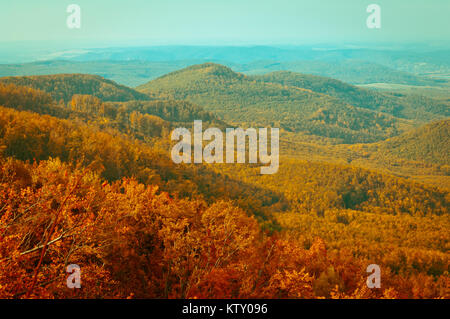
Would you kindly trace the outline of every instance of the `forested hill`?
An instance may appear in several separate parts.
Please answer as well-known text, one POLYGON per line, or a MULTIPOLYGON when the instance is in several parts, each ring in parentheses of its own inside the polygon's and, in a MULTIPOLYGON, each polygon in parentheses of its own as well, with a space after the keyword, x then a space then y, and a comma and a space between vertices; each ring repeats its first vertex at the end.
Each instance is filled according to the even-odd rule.
MULTIPOLYGON (((57 84, 54 92, 0 82, 0 204, 0 298, 17 298, 25 295, 23 287, 30 287, 30 298, 275 298, 448 298, 449 191, 410 180, 345 163, 315 161, 312 157, 302 160, 281 154, 278 173, 271 175, 261 175, 257 164, 176 164, 170 159, 171 129, 197 118, 216 124, 216 116, 189 102, 169 99, 178 93, 178 84, 193 99, 203 100, 217 114, 233 115, 232 106, 238 107, 236 121, 281 121, 287 127, 298 120, 301 128, 325 134, 342 134, 349 131, 358 139, 386 134, 388 126, 382 121, 390 117, 369 110, 351 106, 327 95, 280 84, 257 82, 221 66, 208 65, 194 67, 160 79, 171 91, 158 91, 161 100, 116 102, 100 100, 103 91, 80 91, 75 78, 57 84), (75 263, 83 266, 83 289, 67 290, 65 265, 75 263), (382 289, 366 289, 367 264, 379 264, 383 272, 382 289), (50 94, 66 92, 70 101, 63 103, 55 102, 50 94), (43 241, 47 246, 41 269, 36 271, 43 241), (38 273, 36 286, 32 286, 33 272, 38 273), (71 83, 73 90, 63 88, 71 83)), ((448 153, 448 143, 437 144, 448 136, 448 120, 430 128, 420 134, 411 132, 413 143, 428 138, 444 156, 448 153)), ((373 143, 354 145, 320 145, 336 162, 339 150, 347 157, 356 146, 373 147, 373 143)), ((405 120, 391 118, 393 127, 405 120)), ((397 140, 410 143, 404 135, 397 140)))
POLYGON ((55 101, 63 100, 65 102, 69 101, 74 94, 92 95, 105 101, 118 101, 141 100, 149 100, 149 97, 132 89, 96 75, 80 74, 59 74, 55 75, 26 76, 20 77, 6 77, 0 78, 0 83, 10 84, 11 83, 20 86, 25 86, 44 91, 50 93, 55 101))
POLYGON ((116 128, 141 139, 146 139, 166 134, 170 128, 181 126, 190 126, 194 120, 202 120, 206 126, 213 126, 223 128, 228 125, 217 119, 214 115, 187 101, 167 100, 134 100, 123 102, 105 102, 95 96, 87 94, 74 94, 67 103, 57 103, 50 94, 39 89, 11 84, 4 84, 0 82, 0 106, 22 111, 29 111, 45 115, 51 115, 58 118, 69 119, 80 118, 86 121, 116 128))
POLYGON ((207 110, 214 112, 220 118, 228 122, 249 125, 277 126, 289 131, 300 132, 334 138, 346 143, 361 142, 373 142, 397 135, 402 131, 411 127, 413 123, 404 119, 397 118, 391 115, 368 109, 351 105, 339 98, 307 89, 275 83, 266 83, 233 71, 229 68, 221 65, 210 63, 193 66, 165 75, 137 88, 141 92, 161 98, 185 99, 202 106, 207 110))
POLYGON ((378 151, 385 156, 393 155, 397 157, 411 160, 420 161, 444 165, 450 165, 450 157, 448 152, 450 149, 450 120, 447 119, 425 125, 419 128, 379 143, 378 151))
POLYGON ((381 93, 374 91, 357 87, 335 79, 315 75, 305 74, 287 71, 279 71, 270 73, 264 75, 252 76, 250 78, 258 81, 281 84, 287 86, 309 89, 316 92, 339 98, 343 102, 359 107, 374 110, 391 114, 398 117, 414 119, 427 121, 445 116, 450 116, 450 105, 430 98, 415 96, 414 97, 397 94, 381 93))

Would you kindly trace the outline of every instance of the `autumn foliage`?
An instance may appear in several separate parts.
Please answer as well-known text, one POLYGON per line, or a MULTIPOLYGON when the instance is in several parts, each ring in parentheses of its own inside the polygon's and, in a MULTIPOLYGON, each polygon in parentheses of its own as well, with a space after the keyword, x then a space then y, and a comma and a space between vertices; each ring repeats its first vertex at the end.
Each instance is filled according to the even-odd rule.
MULTIPOLYGON (((408 263, 399 259, 387 260, 383 281, 386 288, 379 291, 370 291, 365 288, 365 262, 344 249, 330 252, 325 242, 317 237, 307 249, 300 240, 287 236, 269 235, 261 231, 257 221, 229 202, 220 201, 209 206, 203 201, 172 198, 169 194, 159 191, 157 186, 145 186, 132 179, 125 179, 112 183, 106 183, 96 174, 89 170, 64 164, 57 160, 53 159, 36 164, 26 164, 13 160, 2 160, 0 177, 1 223, 0 266, 1 298, 24 297, 28 292, 30 297, 71 298, 127 297, 146 298, 251 298, 376 297, 390 296, 431 298, 436 297, 448 297, 448 273, 437 270, 437 274, 407 271, 408 263), (83 289, 69 290, 65 284, 65 266, 72 263, 80 265, 83 276, 83 289), (42 266, 36 268, 43 243, 47 240, 48 248, 42 266), (32 275, 37 272, 37 284, 30 293, 32 275), (54 234, 47 232, 55 222, 56 226, 54 234), (391 270, 397 268, 398 274, 391 270)), ((448 259, 443 256, 440 260, 421 261, 441 264, 444 270, 448 267, 448 259)))
MULTIPOLYGON (((99 94, 91 95, 84 78, 81 94, 71 94, 76 82, 67 82, 62 92, 52 94, 62 98, 58 103, 41 90, 0 83, 0 166, 0 298, 450 298, 449 253, 449 195, 446 190, 386 174, 339 163, 310 162, 283 157, 277 176, 260 176, 252 165, 174 165, 167 156, 168 134, 171 128, 198 115, 212 122, 218 121, 210 114, 190 103, 171 100, 119 102, 134 94, 122 87, 117 92, 108 84, 99 94), (81 289, 69 289, 66 285, 66 266, 74 263, 81 267, 81 289), (369 289, 366 284, 368 264, 379 264, 382 270, 381 289, 369 289), (107 103, 102 100, 106 95, 116 102, 107 103)), ((48 77, 43 85, 64 85, 64 81, 48 77)), ((32 77, 28 80, 37 88, 44 88, 32 77)))

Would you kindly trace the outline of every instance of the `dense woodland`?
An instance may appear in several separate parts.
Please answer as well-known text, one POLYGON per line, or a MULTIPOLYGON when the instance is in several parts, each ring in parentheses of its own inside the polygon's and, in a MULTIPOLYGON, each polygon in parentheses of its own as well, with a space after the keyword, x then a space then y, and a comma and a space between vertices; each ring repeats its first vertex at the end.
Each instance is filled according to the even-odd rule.
POLYGON ((95 75, 77 74, 62 74, 57 75, 39 76, 15 77, 5 77, 1 78, 0 82, 4 84, 14 84, 18 86, 25 86, 44 91, 50 93, 53 99, 58 102, 62 100, 67 103, 72 97, 74 93, 88 95, 92 95, 106 101, 149 100, 148 96, 122 85, 95 75))
POLYGON ((372 142, 396 135, 402 130, 413 125, 407 120, 397 118, 387 113, 375 112, 366 108, 362 108, 351 105, 342 100, 332 96, 312 91, 308 89, 274 83, 258 81, 220 65, 207 63, 190 67, 168 74, 139 87, 140 91, 159 98, 165 98, 186 99, 211 111, 229 123, 239 123, 249 126, 266 126, 279 127, 288 131, 307 132, 314 135, 337 139, 341 142, 372 142))
POLYGON ((450 116, 450 104, 417 95, 390 94, 377 92, 361 88, 333 79, 317 76, 286 71, 280 71, 258 76, 254 76, 250 78, 264 82, 281 84, 287 86, 309 89, 315 92, 321 93, 338 98, 351 105, 390 114, 402 118, 428 121, 442 118, 442 116, 450 116))
MULTIPOLYGON (((358 105, 339 90, 314 92, 325 85, 308 77, 309 84, 277 83, 273 78, 253 80, 225 68, 208 64, 182 70, 149 83, 146 95, 98 77, 61 75, 0 79, 0 128, 0 298, 388 298, 450 298, 449 253, 449 186, 436 187, 434 183, 418 182, 404 170, 395 175, 382 158, 430 166, 424 172, 448 176, 449 123, 446 119, 423 126, 412 117, 399 118, 377 105, 358 105), (227 127, 229 121, 245 125, 281 124, 282 132, 282 150, 278 174, 261 176, 256 165, 197 164, 177 165, 170 160, 170 132, 174 127, 190 125, 194 119, 202 119, 206 126, 227 127), (82 269, 82 289, 67 289, 65 266, 78 263, 82 269), (382 289, 368 289, 366 267, 374 262, 382 268, 382 289), (373 144, 334 145, 338 139, 358 142, 381 141, 373 144), (375 163, 386 170, 366 166, 364 161, 375 163), (301 117, 304 123, 299 127, 292 124, 301 117), (241 110, 231 108, 236 101, 240 101, 241 110), (256 105, 268 105, 266 110, 257 110, 256 105), (274 111, 277 103, 286 113, 274 111), (189 89, 181 82, 185 73, 189 89), (295 144, 295 138, 301 137, 301 144, 295 144)), ((428 108, 437 121, 447 114, 428 108)), ((378 95, 362 91, 366 96, 359 99, 375 99, 378 95)))

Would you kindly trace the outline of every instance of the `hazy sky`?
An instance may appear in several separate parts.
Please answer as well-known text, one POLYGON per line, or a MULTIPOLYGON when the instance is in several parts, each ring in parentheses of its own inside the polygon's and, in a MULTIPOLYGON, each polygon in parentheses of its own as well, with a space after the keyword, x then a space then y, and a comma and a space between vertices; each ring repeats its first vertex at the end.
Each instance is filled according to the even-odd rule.
POLYGON ((38 41, 49 40, 67 43, 88 42, 96 43, 161 44, 239 44, 247 43, 258 44, 349 42, 394 42, 450 41, 450 0, 251 0, 105 0, 0 0, 0 42, 34 40, 38 41), (366 25, 367 16, 366 7, 372 3, 380 4, 381 10, 381 29, 368 29, 366 25), (78 4, 81 8, 81 29, 68 29, 66 25, 67 16, 66 9, 69 4, 78 4))

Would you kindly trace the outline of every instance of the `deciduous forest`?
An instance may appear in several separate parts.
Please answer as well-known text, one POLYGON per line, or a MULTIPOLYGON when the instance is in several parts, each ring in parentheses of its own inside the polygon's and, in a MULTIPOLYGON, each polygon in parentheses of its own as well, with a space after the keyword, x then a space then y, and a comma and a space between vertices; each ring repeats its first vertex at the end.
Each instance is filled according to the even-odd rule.
POLYGON ((0 298, 416 298, 450 298, 450 128, 448 100, 416 95, 379 92, 355 86, 333 79, 284 71, 252 76, 238 73, 222 65, 207 63, 172 72, 133 89, 98 76, 78 74, 67 74, 0 78, 0 298), (256 164, 176 164, 170 159, 171 131, 178 127, 191 128, 194 120, 202 120, 205 127, 280 127, 280 167, 275 175, 261 175, 256 164), (66 266, 78 264, 82 272, 82 289, 68 289, 66 266), (366 267, 375 263, 381 267, 381 288, 368 289, 366 267))

